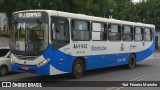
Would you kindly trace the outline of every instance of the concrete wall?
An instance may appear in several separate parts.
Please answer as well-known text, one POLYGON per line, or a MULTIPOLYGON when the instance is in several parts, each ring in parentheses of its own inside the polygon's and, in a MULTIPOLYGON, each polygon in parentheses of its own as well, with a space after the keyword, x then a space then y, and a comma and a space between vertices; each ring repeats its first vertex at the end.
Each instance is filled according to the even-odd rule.
POLYGON ((160 50, 160 32, 156 32, 156 36, 158 36, 158 47, 160 50))
POLYGON ((0 37, 0 47, 9 47, 9 37, 0 37))
POLYGON ((8 19, 6 15, 7 14, 1 13, 0 14, 0 29, 3 30, 5 26, 5 29, 9 28, 8 27, 8 19))

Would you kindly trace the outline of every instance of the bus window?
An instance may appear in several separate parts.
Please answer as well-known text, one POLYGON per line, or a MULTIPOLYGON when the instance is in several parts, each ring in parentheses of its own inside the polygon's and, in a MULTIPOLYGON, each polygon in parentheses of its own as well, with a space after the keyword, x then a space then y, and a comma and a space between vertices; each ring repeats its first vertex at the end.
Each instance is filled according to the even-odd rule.
POLYGON ((99 23, 93 22, 92 25, 92 39, 95 40, 107 40, 107 34, 106 27, 104 23, 99 23))
POLYGON ((72 39, 75 41, 89 41, 90 39, 90 29, 89 25, 90 27, 90 23, 86 21, 78 20, 72 20, 71 23, 72 21, 71 25, 72 23, 71 27, 72 25, 72 39))
POLYGON ((122 32, 123 38, 122 37, 123 41, 132 41, 133 39, 133 34, 132 36, 133 32, 131 26, 125 26, 121 27, 123 28, 123 34, 122 32))
POLYGON ((144 41, 152 41, 152 36, 151 29, 149 28, 145 28, 144 31, 144 41))
POLYGON ((56 50, 68 44, 69 44, 70 39, 69 38, 69 22, 67 18, 56 17, 52 17, 52 21, 51 25, 52 27, 51 26, 52 31, 52 35, 50 36, 52 36, 52 40, 53 50, 56 50))
MULTIPOLYGON (((54 29, 52 32, 53 32, 52 38, 55 40, 60 41, 69 41, 69 23, 67 19, 63 18, 57 18, 55 22, 54 29)), ((53 27, 53 26, 52 25, 52 27, 53 27)))
POLYGON ((110 24, 108 25, 109 31, 109 40, 112 41, 117 41, 121 40, 121 26, 120 25, 110 24))
POLYGON ((142 28, 140 27, 135 27, 135 41, 142 41, 143 40, 142 33, 142 28))

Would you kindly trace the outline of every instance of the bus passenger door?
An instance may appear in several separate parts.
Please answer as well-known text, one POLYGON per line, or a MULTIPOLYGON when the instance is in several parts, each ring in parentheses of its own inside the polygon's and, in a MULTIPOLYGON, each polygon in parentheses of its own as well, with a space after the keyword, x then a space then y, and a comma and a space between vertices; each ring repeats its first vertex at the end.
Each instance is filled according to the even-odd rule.
POLYGON ((51 35, 52 39, 51 37, 52 41, 52 46, 53 50, 57 50, 68 44, 69 44, 70 40, 69 39, 69 22, 67 18, 55 17, 50 18, 52 19, 52 23, 51 26, 52 24, 51 28, 52 26, 51 30, 52 28, 51 33, 52 37, 51 35))

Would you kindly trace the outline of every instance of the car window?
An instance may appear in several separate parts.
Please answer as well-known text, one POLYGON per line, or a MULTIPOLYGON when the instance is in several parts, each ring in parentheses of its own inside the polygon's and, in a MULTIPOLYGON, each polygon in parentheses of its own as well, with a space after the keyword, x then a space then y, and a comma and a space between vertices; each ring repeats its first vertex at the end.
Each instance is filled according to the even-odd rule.
POLYGON ((9 49, 0 49, 0 57, 2 57, 6 55, 9 51, 9 49))

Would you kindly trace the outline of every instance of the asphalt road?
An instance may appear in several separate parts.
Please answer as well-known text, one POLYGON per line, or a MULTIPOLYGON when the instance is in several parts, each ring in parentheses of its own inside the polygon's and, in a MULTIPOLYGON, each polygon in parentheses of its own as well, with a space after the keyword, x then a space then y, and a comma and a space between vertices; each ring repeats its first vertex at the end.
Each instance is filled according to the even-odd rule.
MULTIPOLYGON (((72 79, 69 74, 64 75, 48 76, 37 75, 28 73, 12 73, 4 77, 0 77, 0 81, 46 81, 47 84, 55 84, 53 83, 47 83, 47 81, 160 81, 160 54, 156 54, 154 59, 152 59, 141 62, 137 64, 136 68, 132 69, 127 69, 121 66, 102 69, 97 70, 87 71, 87 72, 82 78, 78 79, 72 79)), ((114 86, 116 87, 53 87, 47 88, 45 89, 52 90, 136 90, 152 90, 152 89, 156 90, 160 90, 160 87, 139 87, 118 87, 114 86)), ((18 90, 22 88, 12 88, 18 90)), ((43 89, 45 88, 39 88, 39 90, 43 89)), ((10 88, 5 88, 5 90, 9 89, 10 88)), ((27 88, 23 88, 24 89, 28 90, 27 88)), ((36 88, 31 88, 34 89, 36 88)), ((60 82, 59 84, 61 84, 60 82)))

